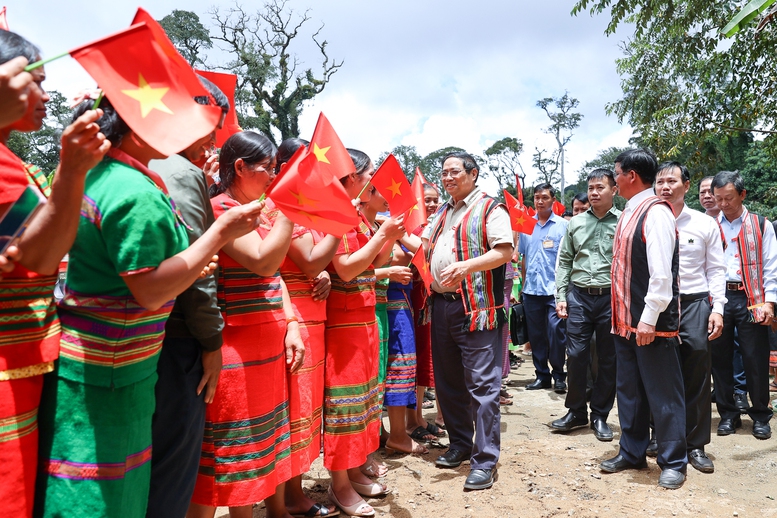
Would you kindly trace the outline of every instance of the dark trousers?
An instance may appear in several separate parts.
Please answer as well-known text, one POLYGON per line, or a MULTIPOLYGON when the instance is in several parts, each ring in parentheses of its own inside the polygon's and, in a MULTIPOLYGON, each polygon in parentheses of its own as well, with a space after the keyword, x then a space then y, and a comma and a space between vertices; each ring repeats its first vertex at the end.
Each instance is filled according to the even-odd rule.
POLYGON ((565 324, 557 315, 555 309, 556 305, 554 296, 539 296, 523 294, 524 307, 529 340, 531 344, 533 362, 537 379, 544 382, 552 380, 564 381, 566 377, 564 368, 566 341, 565 324))
POLYGON ((205 420, 204 390, 200 396, 196 396, 196 389, 203 375, 200 344, 195 338, 175 338, 165 337, 157 366, 158 380, 155 390, 156 396, 156 408, 152 424, 152 451, 150 488, 147 518, 185 518, 194 489, 201 453, 205 420))
POLYGON ((502 355, 501 333, 498 329, 469 332, 464 326, 465 318, 462 300, 448 301, 439 295, 434 295, 431 332, 432 354, 437 397, 445 417, 445 421, 450 438, 450 448, 471 453, 471 469, 492 469, 496 467, 500 452, 500 417, 499 397, 501 385, 502 355))
POLYGON ((613 406, 615 396, 616 378, 616 358, 613 337, 610 332, 611 324, 611 295, 590 295, 571 284, 567 293, 568 318, 566 322, 567 350, 568 388, 565 405, 577 417, 588 417, 586 402, 587 376, 591 359, 591 338, 595 331, 597 338, 597 368, 590 401, 591 419, 599 418, 606 420, 613 406))
POLYGON ((722 336, 710 343, 712 354, 712 372, 716 389, 716 405, 721 418, 733 419, 740 414, 734 403, 733 368, 734 333, 736 328, 738 342, 741 350, 746 378, 746 385, 750 398, 750 407, 747 412, 754 421, 767 422, 772 416, 772 411, 768 407, 769 402, 768 375, 769 349, 767 327, 757 323, 749 322, 748 301, 744 291, 726 291, 728 300, 724 312, 724 326, 722 336))
POLYGON ((734 392, 744 394, 747 392, 746 379, 742 354, 735 329, 733 359, 733 374, 734 392))
POLYGON ((650 438, 649 420, 652 409, 658 446, 657 464, 663 469, 672 469, 685 472, 687 463, 685 432, 685 406, 682 374, 678 352, 673 340, 658 337, 648 346, 636 346, 636 335, 632 334, 629 339, 614 335, 617 363, 617 395, 619 419, 621 428, 620 453, 630 464, 643 461, 650 438))
POLYGON ((710 443, 711 427, 711 391, 710 387, 711 357, 708 339, 708 325, 711 309, 708 296, 705 295, 695 300, 685 300, 681 302, 680 338, 682 342, 678 348, 682 370, 684 385, 686 412, 686 441, 688 450, 703 449, 705 445, 710 443))

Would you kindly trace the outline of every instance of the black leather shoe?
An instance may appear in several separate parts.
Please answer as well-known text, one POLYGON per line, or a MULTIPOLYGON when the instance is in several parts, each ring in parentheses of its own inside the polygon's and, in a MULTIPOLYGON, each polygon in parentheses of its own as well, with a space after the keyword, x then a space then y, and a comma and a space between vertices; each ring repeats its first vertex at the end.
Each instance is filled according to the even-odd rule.
POLYGON ((650 441, 646 451, 646 455, 650 457, 657 457, 658 449, 657 440, 655 436, 655 432, 651 429, 650 441))
POLYGON ((734 398, 735 406, 742 414, 747 413, 749 406, 747 395, 746 393, 734 392, 734 398))
POLYGON ((717 430, 717 436, 723 436, 730 435, 736 433, 736 428, 740 428, 742 425, 741 418, 737 416, 737 417, 733 419, 727 418, 722 418, 719 423, 717 430))
POLYGON ((697 470, 704 473, 714 473, 714 465, 711 459, 709 459, 704 451, 700 449, 692 449, 688 454, 689 463, 697 470))
POLYGON ((613 440, 613 432, 604 419, 598 418, 593 418, 591 424, 591 428, 596 438, 600 441, 604 442, 608 442, 613 440))
POLYGON ((537 378, 535 381, 525 387, 527 391, 528 390, 548 389, 551 388, 551 381, 543 381, 537 378))
POLYGON ((771 436, 771 431, 769 423, 765 422, 755 421, 753 424, 753 430, 752 432, 753 436, 759 439, 769 439, 771 436))
POLYGON ((572 411, 569 411, 565 416, 552 422, 551 427, 554 431, 567 432, 577 428, 583 427, 587 425, 588 421, 587 417, 575 417, 572 411))
POLYGON ((615 457, 604 461, 600 464, 600 470, 611 473, 615 473, 629 469, 643 469, 647 467, 646 459, 634 464, 627 461, 619 454, 615 457))
POLYGON ((685 480, 685 474, 679 471, 671 469, 664 469, 661 474, 659 478, 658 485, 667 489, 676 489, 680 488, 683 484, 685 480))
POLYGON ((490 488, 497 478, 497 469, 472 469, 465 482, 464 489, 473 490, 480 490, 490 488))
POLYGON ((567 385, 565 381, 561 380, 556 380, 554 384, 554 391, 557 393, 562 394, 566 393, 567 389, 567 385))
POLYGON ((442 455, 437 458, 435 462, 436 465, 442 467, 450 467, 454 468, 459 466, 462 462, 469 459, 470 454, 451 448, 446 452, 442 455))

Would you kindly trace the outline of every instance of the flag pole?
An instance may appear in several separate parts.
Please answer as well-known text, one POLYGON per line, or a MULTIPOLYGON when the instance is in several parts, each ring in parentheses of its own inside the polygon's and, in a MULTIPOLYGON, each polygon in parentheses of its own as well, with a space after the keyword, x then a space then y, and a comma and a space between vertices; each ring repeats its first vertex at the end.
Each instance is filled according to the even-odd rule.
POLYGON ((104 96, 104 91, 100 90, 100 93, 93 103, 92 110, 96 110, 99 107, 100 103, 104 96))
POLYGON ((24 70, 25 72, 29 72, 44 65, 61 58, 69 55, 71 53, 68 51, 62 53, 33 63, 26 66, 24 70))
POLYGON ((370 182, 367 182, 363 188, 361 190, 355 199, 360 199, 363 193, 370 184, 370 182))

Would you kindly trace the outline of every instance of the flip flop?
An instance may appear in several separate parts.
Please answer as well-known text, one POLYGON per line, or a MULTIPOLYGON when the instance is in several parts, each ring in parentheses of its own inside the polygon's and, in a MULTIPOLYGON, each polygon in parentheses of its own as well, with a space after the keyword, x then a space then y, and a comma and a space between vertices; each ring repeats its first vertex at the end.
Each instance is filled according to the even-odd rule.
POLYGON ((426 431, 436 437, 444 437, 448 434, 442 427, 435 424, 436 423, 427 422, 426 431))
POLYGON ((329 507, 317 502, 304 514, 298 513, 293 513, 290 515, 294 518, 326 518, 339 515, 340 511, 334 506, 331 507, 335 508, 330 512, 329 507), (326 510, 326 514, 322 514, 324 510, 326 510))
POLYGON ((509 406, 509 405, 513 405, 513 400, 511 399, 506 398, 502 396, 500 396, 500 405, 509 406))
POLYGON ((422 442, 427 442, 435 439, 437 437, 427 429, 429 428, 424 428, 423 426, 419 426, 410 434, 409 434, 411 438, 417 441, 422 442))

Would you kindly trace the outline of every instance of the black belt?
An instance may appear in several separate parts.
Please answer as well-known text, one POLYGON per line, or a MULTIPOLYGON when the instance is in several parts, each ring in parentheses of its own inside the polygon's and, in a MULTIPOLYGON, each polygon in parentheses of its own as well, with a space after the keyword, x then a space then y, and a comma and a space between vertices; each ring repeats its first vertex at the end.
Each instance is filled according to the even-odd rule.
POLYGON ((726 290, 731 291, 740 291, 744 290, 744 286, 742 282, 733 282, 727 281, 726 284, 726 290))
POLYGON ((679 295, 682 302, 694 301, 702 299, 709 299, 709 292, 698 292, 700 293, 684 294, 679 295))
POLYGON ((460 293, 456 292, 446 292, 444 293, 434 292, 436 296, 437 295, 442 297, 447 301, 456 301, 461 300, 462 297, 460 293))
POLYGON ((576 289, 583 293, 590 295, 600 296, 603 295, 608 295, 612 292, 610 287, 581 287, 577 285, 574 285, 576 289))

